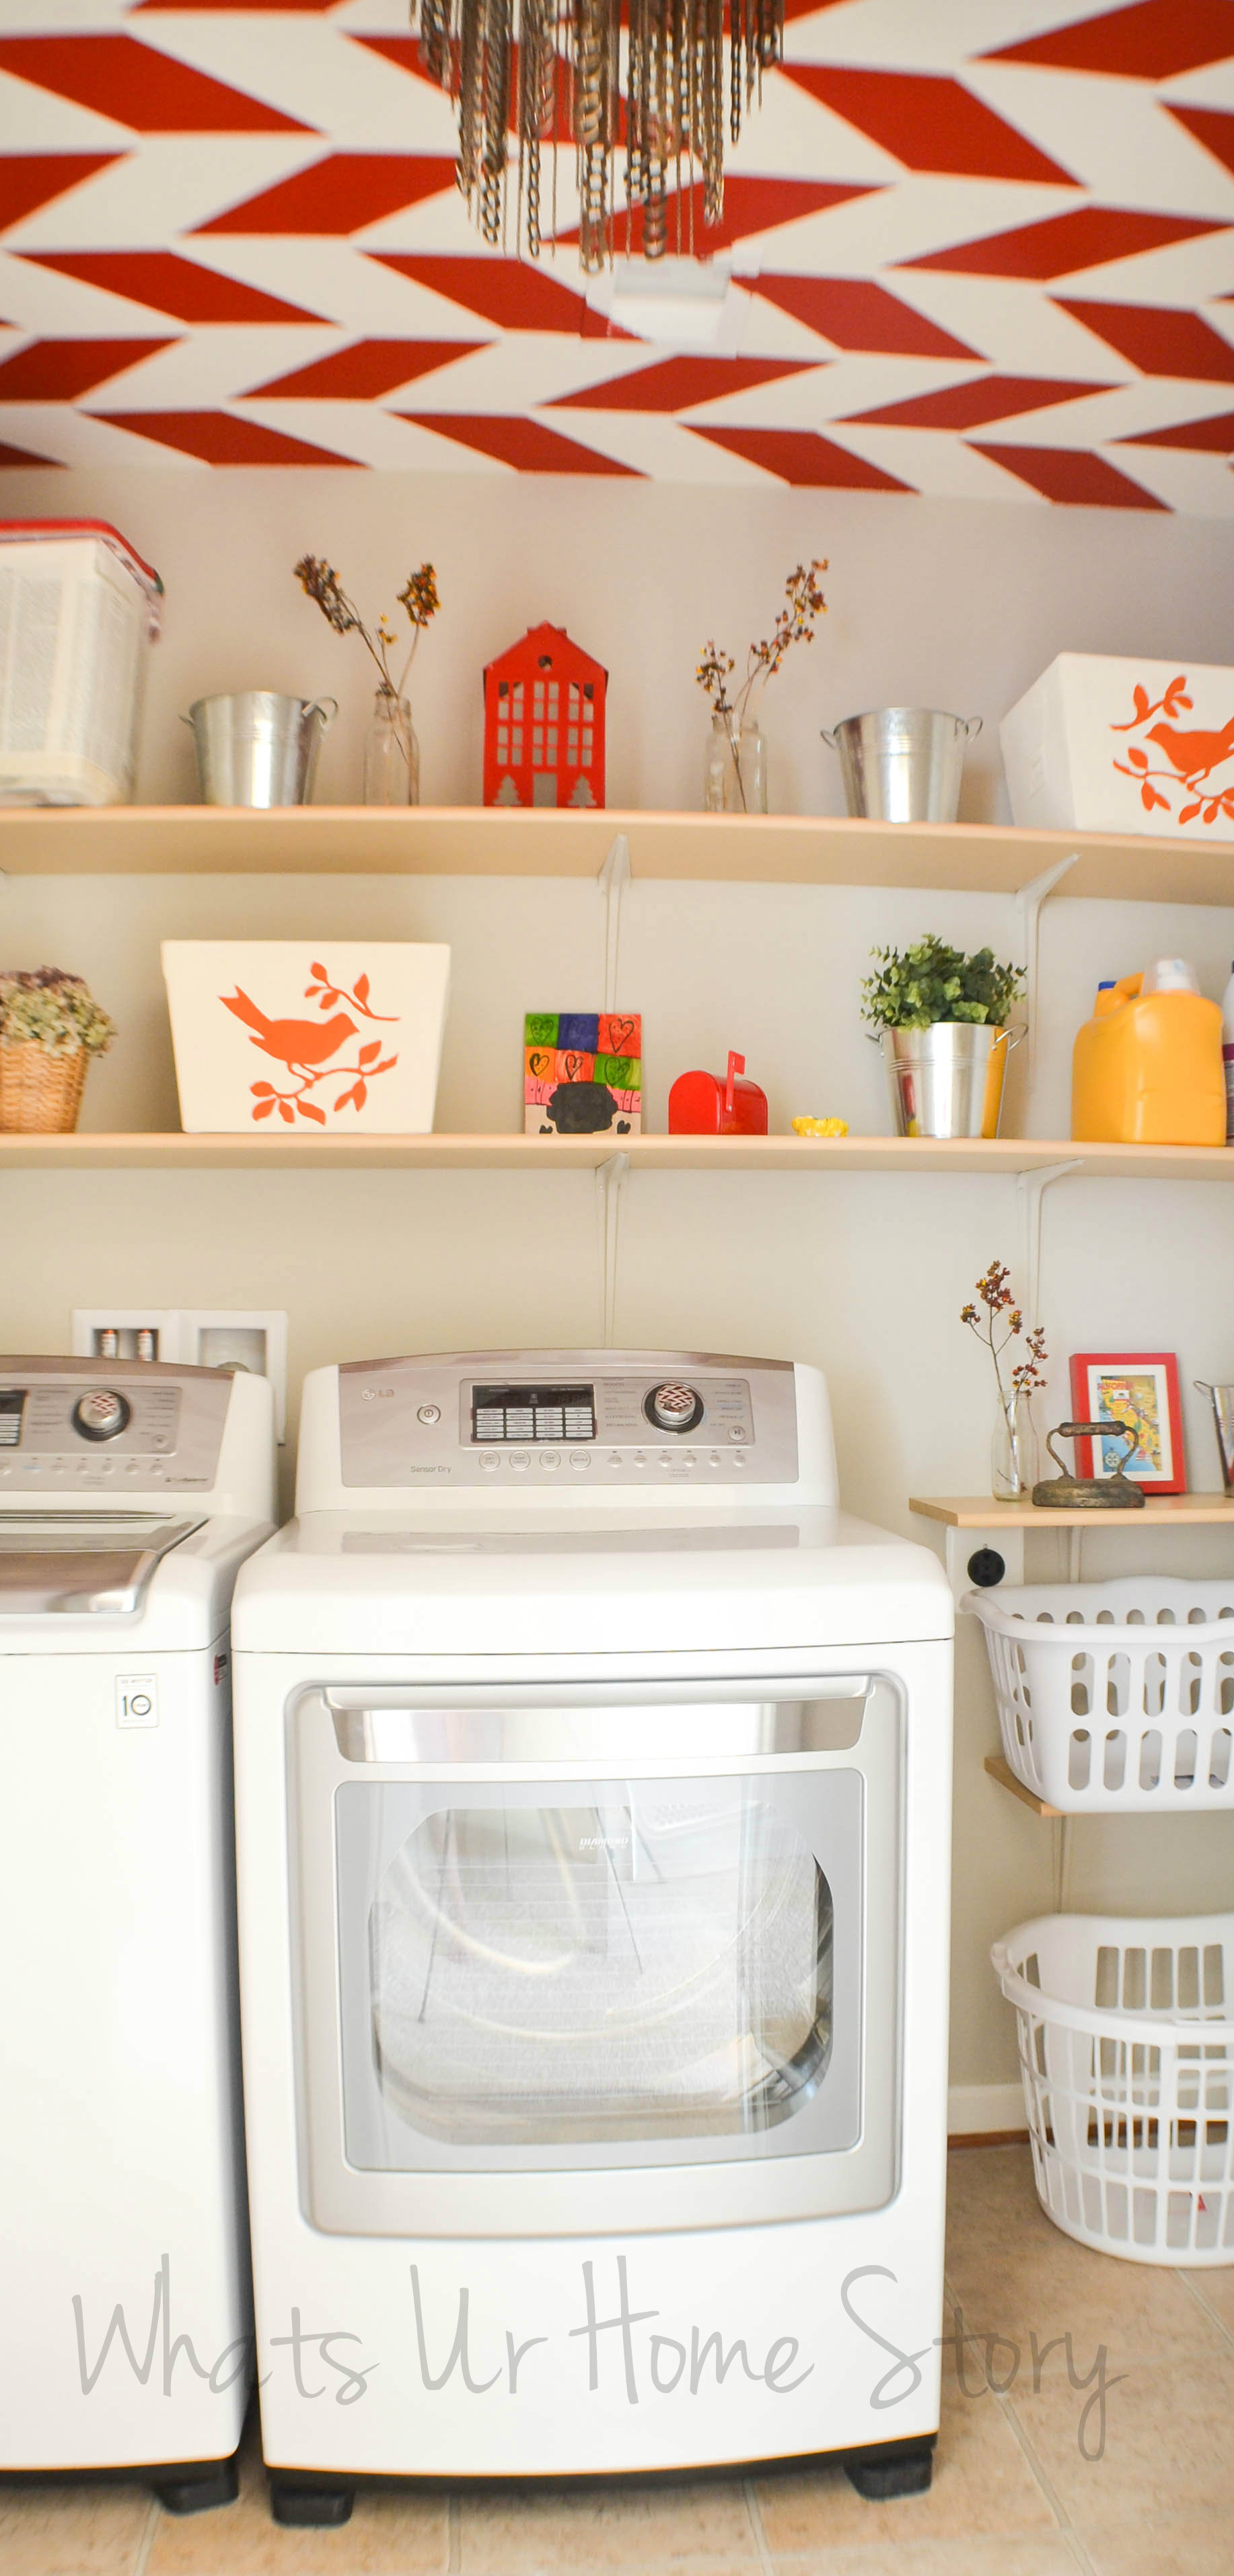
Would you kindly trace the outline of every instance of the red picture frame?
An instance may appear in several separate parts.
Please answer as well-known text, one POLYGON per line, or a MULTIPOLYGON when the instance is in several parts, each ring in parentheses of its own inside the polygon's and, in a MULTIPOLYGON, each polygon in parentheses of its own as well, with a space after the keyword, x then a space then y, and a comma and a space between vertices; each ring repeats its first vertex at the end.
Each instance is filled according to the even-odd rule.
MULTIPOLYGON (((1130 1459, 1124 1473, 1148 1494, 1181 1494, 1187 1490, 1177 1354, 1162 1352, 1076 1354, 1069 1361, 1072 1413, 1074 1420, 1115 1420, 1120 1381, 1126 1380, 1127 1417, 1143 1430, 1144 1442, 1141 1452, 1130 1459)), ((1103 1479, 1115 1473, 1121 1444, 1112 1436, 1110 1443, 1078 1439, 1074 1445, 1078 1475, 1103 1479)))

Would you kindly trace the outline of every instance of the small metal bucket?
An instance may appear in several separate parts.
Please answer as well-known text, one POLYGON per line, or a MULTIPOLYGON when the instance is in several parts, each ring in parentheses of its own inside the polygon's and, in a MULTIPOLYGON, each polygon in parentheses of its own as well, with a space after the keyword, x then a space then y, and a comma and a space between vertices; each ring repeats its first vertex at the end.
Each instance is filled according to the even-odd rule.
POLYGON ((889 1086, 895 1131, 899 1136, 949 1139, 997 1137, 1008 1054, 1026 1033, 1024 1027, 996 1027, 971 1023, 941 1022, 922 1029, 888 1028, 879 1032, 889 1086))
POLYGON ((982 721, 933 710, 890 708, 849 717, 821 737, 838 754, 849 815, 898 822, 953 822, 957 818, 965 744, 980 732, 982 721))
POLYGON ((253 691, 205 698, 194 703, 185 719, 194 733, 202 801, 218 806, 267 808, 310 803, 322 732, 338 709, 335 699, 311 701, 271 692, 253 691))
POLYGON ((1197 1390, 1209 1394, 1212 1403, 1224 1488, 1228 1494, 1234 1494, 1234 1384, 1213 1384, 1199 1380, 1192 1382, 1197 1390))

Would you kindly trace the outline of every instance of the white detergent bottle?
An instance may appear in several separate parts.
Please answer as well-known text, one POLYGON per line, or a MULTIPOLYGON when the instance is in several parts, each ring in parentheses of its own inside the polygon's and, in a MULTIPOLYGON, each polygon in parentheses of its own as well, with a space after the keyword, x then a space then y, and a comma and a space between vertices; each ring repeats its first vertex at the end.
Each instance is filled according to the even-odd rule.
POLYGON ((1222 1040, 1226 1103, 1226 1144, 1234 1144, 1234 962, 1222 999, 1222 1040))

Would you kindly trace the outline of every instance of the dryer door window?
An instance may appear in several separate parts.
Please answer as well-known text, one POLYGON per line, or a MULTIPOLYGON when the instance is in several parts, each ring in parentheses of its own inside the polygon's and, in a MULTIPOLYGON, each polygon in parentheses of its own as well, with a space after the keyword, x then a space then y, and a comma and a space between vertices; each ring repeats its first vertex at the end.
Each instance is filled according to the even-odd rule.
POLYGON ((861 1867, 863 1780, 851 1769, 783 1777, 699 1777, 467 1785, 345 1784, 334 1795, 344 2139, 347 2162, 373 2171, 670 2162, 683 2151, 725 2158, 852 2146, 860 2132, 861 1867))
POLYGON ((424 2137, 477 2147, 540 2146, 700 2136, 742 2138, 787 2122, 823 2081, 832 2049, 834 1899, 811 1845, 773 1798, 739 1782, 615 1783, 584 1803, 577 1786, 554 1802, 442 1805, 413 1825, 376 1881, 367 1915, 372 2079, 385 2105, 424 2137))

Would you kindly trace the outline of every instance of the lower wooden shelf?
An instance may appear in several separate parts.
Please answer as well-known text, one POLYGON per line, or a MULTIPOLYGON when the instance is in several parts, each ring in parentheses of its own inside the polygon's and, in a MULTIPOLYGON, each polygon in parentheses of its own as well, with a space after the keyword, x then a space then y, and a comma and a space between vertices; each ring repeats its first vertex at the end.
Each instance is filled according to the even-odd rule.
POLYGON ((711 1137, 657 1135, 585 1137, 528 1136, 517 1133, 393 1135, 354 1132, 310 1133, 288 1131, 216 1135, 155 1131, 126 1133, 80 1132, 69 1135, 0 1135, 0 1169, 187 1168, 250 1168, 597 1169, 618 1152, 627 1156, 631 1170, 830 1173, 873 1172, 944 1176, 962 1174, 1011 1177, 1067 1161, 1087 1177, 1234 1182, 1234 1150, 1223 1147, 1157 1147, 1086 1145, 1039 1139, 944 1140, 862 1136, 816 1140, 789 1135, 711 1137))
POLYGON ((984 1769, 998 1783, 1039 1817, 1059 1818, 1064 1812, 1051 1805, 1017 1779, 1003 1754, 985 1756, 984 1769))

